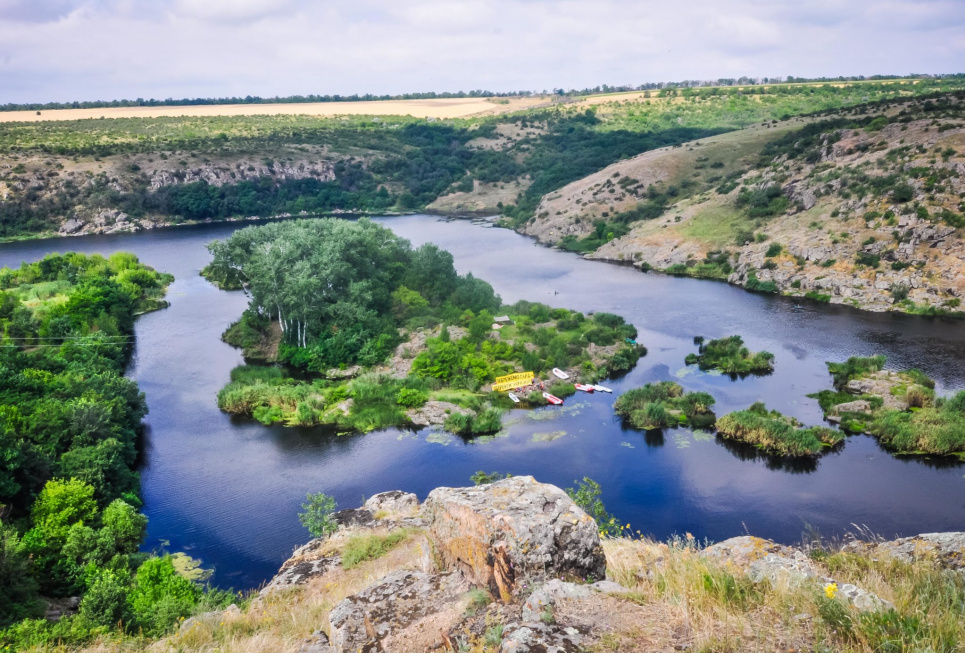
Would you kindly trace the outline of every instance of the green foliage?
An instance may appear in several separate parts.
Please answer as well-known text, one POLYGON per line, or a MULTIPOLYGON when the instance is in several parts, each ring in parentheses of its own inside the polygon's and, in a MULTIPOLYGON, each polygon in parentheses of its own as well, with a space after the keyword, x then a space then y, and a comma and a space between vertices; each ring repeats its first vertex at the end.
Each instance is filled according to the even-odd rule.
POLYGON ((129 592, 127 600, 136 624, 149 636, 158 637, 169 631, 179 620, 192 614, 202 598, 202 589, 177 573, 170 556, 148 559, 137 570, 133 586, 129 592))
POLYGON ((403 529, 397 529, 386 535, 357 535, 349 539, 342 550, 341 556, 343 568, 350 569, 364 561, 377 559, 385 555, 393 548, 405 540, 408 536, 408 532, 403 529))
POLYGON ((857 379, 879 371, 883 369, 887 359, 882 354, 869 357, 851 357, 843 363, 826 362, 828 369, 833 378, 834 386, 840 390, 844 388, 850 380, 857 379))
POLYGON ((334 533, 337 528, 337 522, 332 518, 337 506, 334 498, 320 492, 307 494, 307 502, 301 506, 304 511, 298 515, 300 523, 307 528, 314 537, 326 537, 334 533))
POLYGON ((752 189, 744 186, 738 194, 736 201, 736 207, 745 209, 749 218, 764 218, 782 214, 790 208, 790 201, 783 193, 780 186, 775 184, 763 189, 752 189))
POLYGON ((483 485, 492 483, 506 478, 510 478, 512 474, 496 472, 487 473, 481 470, 473 474, 470 478, 474 485, 483 485))
POLYGON ((401 388, 397 395, 397 403, 402 406, 408 408, 417 408, 423 406, 428 400, 428 395, 421 391, 413 388, 401 388))
POLYGON ((602 535, 616 537, 622 534, 623 529, 614 516, 608 513, 601 498, 602 492, 601 486, 596 482, 588 477, 584 477, 581 481, 575 481, 577 487, 565 489, 568 496, 595 521, 602 535))
POLYGON ((480 313, 497 310, 501 303, 490 285, 469 275, 463 277, 456 274, 450 255, 429 244, 413 250, 407 241, 366 219, 355 222, 333 219, 322 219, 277 223, 238 230, 229 239, 209 245, 214 258, 204 274, 229 286, 244 283, 252 299, 242 323, 244 330, 232 340, 238 344, 255 343, 266 338, 272 320, 283 330, 283 345, 279 351, 280 358, 289 364, 315 372, 352 364, 373 365, 382 361, 398 342, 398 330, 407 320, 428 315, 458 314, 467 309, 480 313))
POLYGON ((684 393, 683 388, 677 383, 665 381, 657 383, 649 383, 641 388, 633 389, 621 395, 614 404, 615 412, 636 428, 648 430, 681 425, 689 425, 700 428, 712 425, 716 419, 711 409, 715 402, 712 396, 703 392, 684 393))
POLYGON ((745 347, 741 337, 736 335, 714 340, 700 345, 698 354, 689 354, 685 361, 688 365, 696 363, 703 370, 717 370, 724 373, 736 375, 745 374, 766 374, 773 371, 773 365, 774 355, 768 352, 751 352, 745 347))
POLYGON ((767 452, 784 456, 804 456, 817 454, 842 441, 844 436, 838 431, 822 427, 802 428, 794 419, 782 415, 776 411, 768 411, 762 403, 758 402, 746 410, 733 412, 718 419, 716 424, 718 433, 724 437, 749 443, 767 452))
POLYGON ((38 597, 39 586, 30 573, 30 565, 27 553, 14 529, 0 522, 0 585, 3 589, 0 593, 0 630, 17 621, 34 617, 40 617, 43 612, 43 603, 38 597))
POLYGON ((768 248, 765 254, 765 257, 769 258, 778 256, 783 250, 783 246, 778 243, 772 243, 768 248))
POLYGON ((778 291, 777 285, 772 281, 760 281, 756 275, 755 271, 752 270, 748 272, 747 280, 745 284, 746 289, 753 292, 770 293, 777 293, 778 291))
POLYGON ((447 430, 460 435, 479 435, 496 433, 501 429, 503 410, 494 406, 488 405, 475 415, 455 411, 447 418, 444 425, 447 430))
POLYGON ((112 627, 127 624, 131 619, 129 606, 127 601, 129 588, 128 579, 121 573, 108 569, 100 572, 93 580, 80 605, 80 615, 88 622, 96 626, 112 627))

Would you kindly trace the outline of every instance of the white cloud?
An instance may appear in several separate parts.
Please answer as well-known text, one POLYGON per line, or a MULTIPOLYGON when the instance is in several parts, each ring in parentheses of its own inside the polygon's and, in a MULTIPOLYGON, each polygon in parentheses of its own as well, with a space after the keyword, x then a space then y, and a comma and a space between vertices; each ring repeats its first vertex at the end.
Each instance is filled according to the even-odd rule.
POLYGON ((822 75, 960 71, 965 60, 965 3, 955 0, 794 0, 679 0, 675 3, 617 0, 180 0, 0 0, 0 102, 136 97, 167 97, 323 93, 393 93, 428 90, 531 90, 739 76, 822 75))

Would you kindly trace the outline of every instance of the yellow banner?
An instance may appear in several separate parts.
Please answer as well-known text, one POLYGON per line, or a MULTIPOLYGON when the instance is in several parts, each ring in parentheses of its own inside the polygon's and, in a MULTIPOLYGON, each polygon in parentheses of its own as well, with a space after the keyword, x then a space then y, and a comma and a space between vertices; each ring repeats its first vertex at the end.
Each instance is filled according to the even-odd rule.
POLYGON ((533 372, 521 372, 497 377, 494 382, 494 387, 498 384, 503 384, 509 382, 521 380, 532 380, 535 375, 533 372))
POLYGON ((532 376, 529 377, 500 383, 494 383, 492 387, 493 391, 500 392, 526 386, 531 384, 533 380, 532 376))

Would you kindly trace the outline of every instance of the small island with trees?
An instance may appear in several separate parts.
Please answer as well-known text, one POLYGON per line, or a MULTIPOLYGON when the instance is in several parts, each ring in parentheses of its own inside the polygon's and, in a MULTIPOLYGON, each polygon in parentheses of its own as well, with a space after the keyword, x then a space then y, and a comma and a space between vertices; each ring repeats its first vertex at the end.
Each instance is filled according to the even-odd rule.
POLYGON ((702 371, 714 370, 734 376, 754 374, 765 375, 773 372, 773 365, 774 355, 767 351, 755 352, 750 352, 739 335, 733 335, 728 337, 709 341, 705 343, 703 337, 695 337, 694 342, 700 347, 697 354, 688 354, 684 360, 687 365, 697 364, 702 371))
POLYGON ((369 220, 322 219, 286 222, 246 228, 209 247, 214 258, 202 274, 223 289, 242 289, 251 299, 248 310, 225 332, 225 341, 243 348, 248 365, 233 370, 231 381, 218 395, 219 407, 228 412, 251 416, 265 424, 280 423, 292 426, 329 425, 340 431, 368 431, 384 427, 438 424, 459 434, 493 433, 501 429, 501 415, 512 404, 505 394, 488 391, 496 376, 532 371, 538 384, 519 391, 521 401, 529 405, 545 405, 542 389, 561 397, 574 393, 574 386, 548 374, 554 367, 565 371, 572 381, 592 382, 631 369, 646 349, 632 343, 637 330, 615 314, 601 313, 592 316, 525 301, 506 307, 488 282, 456 272, 451 255, 430 243, 414 249, 407 241, 369 220))

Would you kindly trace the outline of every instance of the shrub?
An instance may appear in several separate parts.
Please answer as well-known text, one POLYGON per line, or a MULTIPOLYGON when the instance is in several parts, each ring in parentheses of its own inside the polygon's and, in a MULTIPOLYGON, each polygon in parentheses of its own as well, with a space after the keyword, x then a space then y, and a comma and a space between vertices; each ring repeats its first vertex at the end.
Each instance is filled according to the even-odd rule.
POLYGON ((423 406, 428 400, 428 396, 424 393, 418 390, 410 388, 402 388, 398 391, 396 402, 400 405, 409 408, 417 408, 423 406))
POLYGON ((108 569, 100 572, 89 585, 80 605, 80 615, 90 623, 99 626, 113 627, 121 623, 126 623, 130 621, 130 613, 127 602, 128 590, 128 579, 120 572, 108 569))
POLYGON ((764 256, 768 258, 779 256, 778 255, 782 252, 783 248, 779 243, 772 243, 768 248, 764 256))
POLYGON ((299 514, 299 522, 307 528, 314 537, 325 537, 334 533, 337 529, 338 525, 333 516, 337 506, 334 498, 320 492, 307 494, 307 502, 302 505, 304 512, 299 514))

